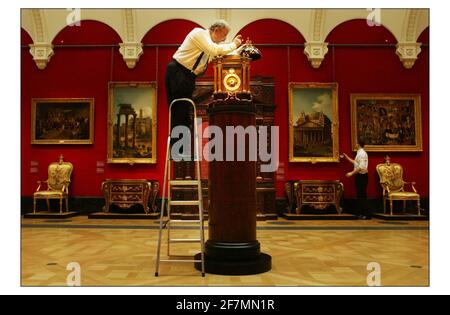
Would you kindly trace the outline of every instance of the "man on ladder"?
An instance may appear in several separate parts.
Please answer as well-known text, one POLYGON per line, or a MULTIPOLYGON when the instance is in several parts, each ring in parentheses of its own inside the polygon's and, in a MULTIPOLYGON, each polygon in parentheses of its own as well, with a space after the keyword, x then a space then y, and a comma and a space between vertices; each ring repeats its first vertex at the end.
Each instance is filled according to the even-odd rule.
MULTIPOLYGON (((196 161, 196 180, 171 180, 171 160, 177 161, 181 160, 192 162, 194 157, 180 156, 176 157, 172 156, 171 147, 177 140, 171 137, 172 130, 178 126, 185 126, 191 128, 190 110, 194 109, 194 121, 196 117, 196 109, 192 97, 195 86, 195 79, 206 71, 209 61, 219 55, 225 55, 237 49, 242 43, 241 35, 236 36, 232 43, 224 43, 230 30, 228 23, 222 20, 211 25, 208 30, 197 28, 191 31, 173 56, 173 60, 168 64, 166 72, 166 83, 167 99, 169 106, 169 136, 167 146, 165 171, 164 176, 163 191, 157 252, 156 270, 155 276, 159 275, 160 262, 187 262, 202 263, 202 276, 205 276, 204 263, 204 238, 202 193, 199 161, 196 161), (191 242, 200 242, 201 248, 201 259, 172 259, 170 252, 170 243, 189 243, 191 242), (173 239, 170 235, 171 223, 200 223, 200 239, 173 239), (199 220, 193 220, 189 222, 185 220, 171 220, 170 215, 170 210, 173 205, 182 206, 190 206, 194 205, 199 207, 199 220), (186 201, 171 201, 171 190, 172 186, 198 186, 198 200, 186 201), (168 253, 169 259, 161 259, 162 229, 168 229, 168 253), (164 217, 166 185, 168 198, 167 209, 167 220, 164 222, 164 217)), ((192 141, 197 144, 195 151, 198 157, 200 153, 198 146, 199 141, 192 141)), ((198 137, 197 126, 194 124, 194 137, 198 137)))
MULTIPOLYGON (((224 43, 230 30, 229 25, 224 20, 219 20, 211 25, 208 30, 197 28, 193 29, 187 36, 182 44, 178 49, 173 56, 173 60, 168 64, 166 72, 166 82, 167 101, 169 106, 176 99, 187 98, 192 99, 192 95, 195 88, 195 82, 197 77, 202 75, 207 69, 208 63, 213 58, 219 55, 225 55, 237 49, 242 44, 242 36, 238 35, 231 43, 224 43)), ((181 101, 174 104, 172 114, 172 129, 177 126, 191 126, 190 115, 191 106, 181 101)), ((177 142, 173 138, 171 143, 177 142)))

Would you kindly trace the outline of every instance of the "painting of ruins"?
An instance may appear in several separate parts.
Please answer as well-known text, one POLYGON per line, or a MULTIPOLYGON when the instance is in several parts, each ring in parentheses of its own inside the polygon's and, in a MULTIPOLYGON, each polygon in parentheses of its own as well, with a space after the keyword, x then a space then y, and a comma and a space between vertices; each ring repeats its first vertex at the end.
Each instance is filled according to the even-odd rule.
POLYGON ((156 163, 157 94, 156 83, 146 82, 135 82, 119 83, 113 82, 109 84, 109 99, 108 150, 108 163, 125 163, 129 164, 142 163, 156 163))

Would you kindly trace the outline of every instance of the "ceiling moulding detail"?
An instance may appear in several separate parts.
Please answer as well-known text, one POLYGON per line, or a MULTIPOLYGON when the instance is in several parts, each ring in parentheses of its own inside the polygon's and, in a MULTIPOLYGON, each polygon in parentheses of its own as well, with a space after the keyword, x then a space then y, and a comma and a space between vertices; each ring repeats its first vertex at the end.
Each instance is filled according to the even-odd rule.
POLYGON ((126 42, 120 44, 120 48, 119 50, 128 68, 133 69, 136 65, 140 57, 143 53, 143 44, 135 41, 136 35, 136 17, 134 9, 124 9, 124 15, 123 13, 126 41, 126 42))
POLYGON ((134 68, 139 60, 140 57, 143 53, 143 44, 141 43, 133 43, 127 42, 129 43, 122 43, 120 44, 120 48, 119 50, 125 62, 130 69, 134 68))
POLYGON ((319 68, 324 60, 325 56, 328 52, 328 43, 324 42, 307 42, 309 43, 305 43, 305 47, 304 52, 307 57, 313 68, 319 68))
POLYGON ((30 52, 38 68, 41 70, 45 69, 51 58, 54 54, 53 47, 54 46, 48 43, 37 43, 35 44, 30 44, 30 52))
POLYGON ((397 56, 399 56, 400 60, 405 68, 410 69, 413 67, 421 51, 421 43, 409 42, 406 42, 402 43, 398 43, 396 47, 397 47, 396 52, 397 56))

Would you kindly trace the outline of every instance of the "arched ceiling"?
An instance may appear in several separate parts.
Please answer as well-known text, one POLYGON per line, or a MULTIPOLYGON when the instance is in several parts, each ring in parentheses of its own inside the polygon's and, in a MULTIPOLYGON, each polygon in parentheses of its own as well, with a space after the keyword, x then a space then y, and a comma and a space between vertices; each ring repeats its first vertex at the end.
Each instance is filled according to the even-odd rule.
MULTIPOLYGON (((315 49, 321 50, 323 54, 312 66, 320 66, 320 60, 327 52, 324 41, 333 29, 344 22, 355 19, 366 19, 371 16, 376 16, 381 24, 393 34, 400 46, 397 53, 402 60, 402 55, 409 56, 420 53, 420 49, 416 44, 417 39, 423 31, 429 24, 429 13, 427 9, 382 9, 373 13, 365 9, 82 9, 78 11, 70 11, 66 9, 22 9, 22 27, 30 35, 33 40, 35 47, 46 48, 44 55, 49 56, 53 55, 51 44, 56 35, 69 24, 78 19, 83 20, 93 20, 103 22, 115 30, 122 40, 124 46, 131 47, 136 50, 136 62, 141 54, 140 45, 142 39, 153 27, 162 22, 173 19, 185 19, 196 23, 206 28, 216 19, 226 19, 231 25, 231 37, 235 35, 248 24, 261 19, 277 19, 288 23, 298 30, 306 40, 306 45, 311 52, 315 49)), ((132 62, 128 65, 132 67, 136 63, 132 62)))

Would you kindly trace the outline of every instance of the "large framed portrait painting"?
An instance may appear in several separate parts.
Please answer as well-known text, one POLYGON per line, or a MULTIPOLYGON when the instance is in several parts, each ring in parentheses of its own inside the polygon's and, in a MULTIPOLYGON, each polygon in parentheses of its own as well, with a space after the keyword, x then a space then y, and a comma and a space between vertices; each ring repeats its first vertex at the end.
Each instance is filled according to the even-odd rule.
POLYGON ((324 162, 339 162, 339 128, 338 105, 338 87, 337 83, 289 83, 289 162, 307 162, 311 163, 324 162))
POLYGON ((157 145, 157 87, 155 82, 109 82, 109 106, 108 115, 109 119, 108 130, 108 163, 125 163, 129 164, 142 163, 152 164, 156 163, 157 145))
POLYGON ((421 98, 419 94, 351 94, 351 100, 352 122, 352 146, 355 151, 357 140, 361 138, 366 142, 365 150, 375 152, 414 152, 423 150, 422 141, 421 106, 421 98))
POLYGON ((93 144, 94 140, 94 99, 90 98, 37 98, 32 100, 31 135, 31 144, 68 144, 72 145, 83 144, 93 144))

